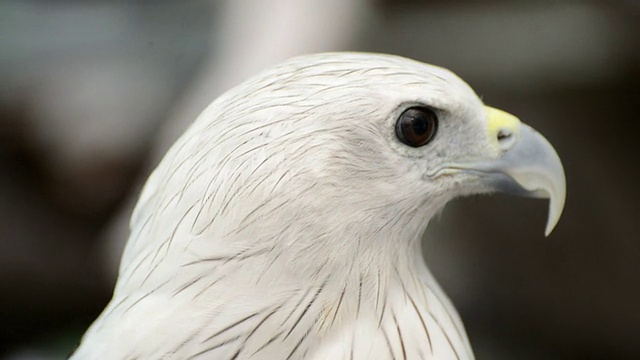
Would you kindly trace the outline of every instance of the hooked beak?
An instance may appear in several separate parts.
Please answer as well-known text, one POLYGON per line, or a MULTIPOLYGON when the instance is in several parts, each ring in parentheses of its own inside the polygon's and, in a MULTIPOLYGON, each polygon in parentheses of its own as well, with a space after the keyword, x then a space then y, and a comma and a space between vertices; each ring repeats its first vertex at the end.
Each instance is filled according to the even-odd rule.
POLYGON ((545 233, 545 237, 549 235, 559 221, 565 203, 566 191, 565 176, 562 164, 554 148, 542 135, 532 128, 522 123, 515 116, 494 108, 486 106, 487 124, 490 140, 497 149, 501 155, 495 160, 475 162, 455 165, 458 170, 479 174, 481 182, 491 190, 514 195, 549 199, 549 213, 545 233))

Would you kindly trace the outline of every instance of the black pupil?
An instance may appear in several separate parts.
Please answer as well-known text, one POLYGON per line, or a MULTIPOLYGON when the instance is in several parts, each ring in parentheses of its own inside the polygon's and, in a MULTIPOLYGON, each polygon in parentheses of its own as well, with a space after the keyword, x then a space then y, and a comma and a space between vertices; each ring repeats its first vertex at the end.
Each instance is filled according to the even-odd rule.
POLYGON ((423 114, 418 114, 412 118, 412 124, 413 132, 417 135, 423 135, 428 131, 428 127, 429 127, 428 121, 423 114))

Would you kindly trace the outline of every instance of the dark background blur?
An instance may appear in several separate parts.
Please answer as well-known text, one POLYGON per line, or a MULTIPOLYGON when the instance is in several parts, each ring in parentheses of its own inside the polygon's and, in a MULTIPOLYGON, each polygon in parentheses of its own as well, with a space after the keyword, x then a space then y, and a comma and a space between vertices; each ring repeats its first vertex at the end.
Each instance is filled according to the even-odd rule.
POLYGON ((140 185, 170 144, 209 102, 220 93, 261 69, 297 54, 333 50, 354 50, 393 53, 450 68, 468 82, 487 103, 516 114, 547 137, 563 159, 568 181, 568 196, 563 218, 551 237, 543 238, 547 202, 498 196, 456 200, 430 228, 425 250, 431 268, 460 311, 478 359, 640 359, 640 90, 640 1, 422 1, 312 0, 156 1, 6 0, 0 2, 0 286, 0 356, 9 359, 59 359, 67 355, 109 299, 120 251, 127 236, 127 220, 140 185))

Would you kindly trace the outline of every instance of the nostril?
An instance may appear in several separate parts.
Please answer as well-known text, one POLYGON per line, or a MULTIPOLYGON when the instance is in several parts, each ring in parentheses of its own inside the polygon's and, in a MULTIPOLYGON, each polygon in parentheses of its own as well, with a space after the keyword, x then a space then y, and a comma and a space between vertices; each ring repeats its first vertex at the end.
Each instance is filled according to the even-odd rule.
POLYGON ((498 141, 502 142, 512 137, 512 133, 510 131, 506 130, 500 130, 498 133, 497 137, 498 141))
POLYGON ((508 150, 509 149, 515 144, 516 140, 516 135, 513 131, 509 129, 503 128, 504 129, 499 129, 497 136, 498 146, 504 151, 508 150))

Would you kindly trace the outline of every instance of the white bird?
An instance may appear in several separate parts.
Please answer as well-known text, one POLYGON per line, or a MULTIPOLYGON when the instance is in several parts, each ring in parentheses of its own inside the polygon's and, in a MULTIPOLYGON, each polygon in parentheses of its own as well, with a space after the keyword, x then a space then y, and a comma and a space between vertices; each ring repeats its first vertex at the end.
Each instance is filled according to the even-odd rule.
POLYGON ((348 53, 332 53, 299 57, 267 70, 220 96, 199 117, 171 149, 147 181, 131 220, 131 234, 122 259, 118 281, 110 303, 84 336, 72 359, 471 359, 475 358, 459 316, 428 270, 422 257, 421 238, 430 220, 452 197, 500 191, 551 198, 547 235, 559 220, 565 197, 564 171, 555 150, 542 136, 510 114, 485 106, 470 87, 448 70, 391 55, 348 53))

